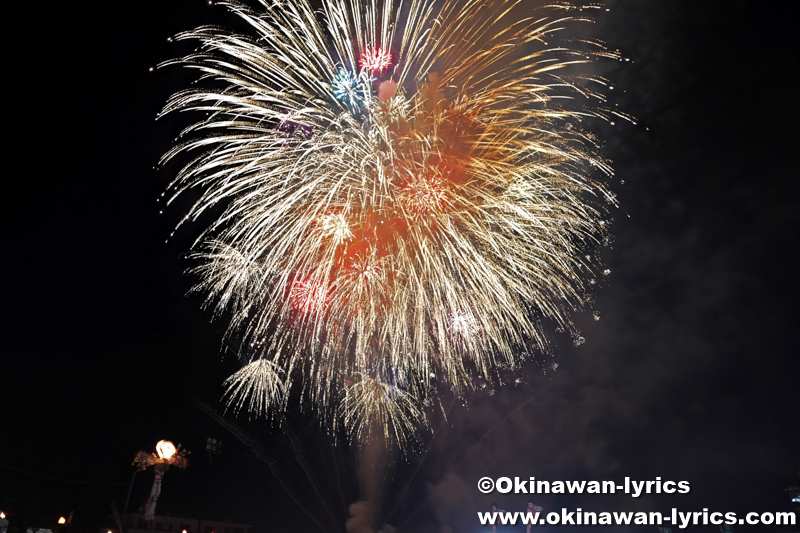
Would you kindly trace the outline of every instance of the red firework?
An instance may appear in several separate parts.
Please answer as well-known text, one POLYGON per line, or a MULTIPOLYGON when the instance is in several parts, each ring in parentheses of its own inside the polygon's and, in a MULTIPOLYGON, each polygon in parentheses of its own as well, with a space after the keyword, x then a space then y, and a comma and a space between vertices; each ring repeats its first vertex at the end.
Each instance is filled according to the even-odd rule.
POLYGON ((441 210, 445 205, 447 201, 447 194, 443 180, 437 176, 417 176, 415 175, 406 180, 405 185, 401 190, 400 195, 400 200, 406 210, 411 213, 414 218, 418 220, 435 214, 441 210))
POLYGON ((372 49, 366 48, 360 60, 360 64, 363 69, 374 71, 383 71, 391 65, 392 59, 390 51, 384 51, 379 48, 372 49))
POLYGON ((290 293, 290 300, 295 309, 305 313, 324 310, 327 305, 327 294, 323 287, 305 281, 297 280, 292 285, 290 293))

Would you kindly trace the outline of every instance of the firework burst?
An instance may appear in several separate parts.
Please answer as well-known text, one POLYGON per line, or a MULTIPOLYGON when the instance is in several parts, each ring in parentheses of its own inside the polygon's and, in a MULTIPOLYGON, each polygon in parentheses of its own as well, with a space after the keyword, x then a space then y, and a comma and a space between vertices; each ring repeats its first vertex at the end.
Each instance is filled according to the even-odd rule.
POLYGON ((351 105, 357 105, 363 96, 367 86, 362 83, 362 77, 354 74, 344 69, 340 69, 337 75, 332 82, 332 88, 334 96, 338 99, 351 105))
POLYGON ((427 422, 424 412, 420 407, 416 398, 392 381, 384 381, 379 377, 359 376, 356 381, 346 380, 344 397, 339 405, 339 417, 344 423, 352 439, 356 442, 363 442, 376 434, 381 434, 386 441, 396 443, 402 448, 406 445, 420 423, 427 422))
POLYGON ((586 302, 586 283, 593 275, 585 253, 602 240, 603 218, 613 199, 601 180, 612 171, 595 152, 596 140, 579 126, 589 117, 611 118, 602 105, 605 80, 580 75, 580 64, 616 55, 594 41, 550 45, 570 26, 590 19, 564 2, 549 6, 533 19, 509 21, 515 2, 414 0, 401 10, 390 0, 362 3, 345 0, 324 0, 320 12, 307 0, 262 2, 257 11, 235 1, 225 4, 249 24, 253 35, 233 34, 216 27, 202 27, 177 37, 201 42, 195 52, 175 62, 201 71, 201 85, 173 95, 163 112, 201 110, 204 118, 183 131, 184 141, 165 154, 165 161, 187 151, 196 154, 172 183, 175 197, 195 188, 202 191, 187 218, 196 219, 213 208, 219 215, 199 238, 194 253, 198 286, 219 315, 232 311, 230 332, 258 349, 246 366, 226 382, 237 409, 246 406, 257 413, 284 408, 292 379, 302 384, 301 401, 316 403, 325 420, 341 421, 359 439, 373 426, 399 442, 426 418, 422 409, 442 386, 461 394, 479 380, 494 380, 498 366, 518 368, 523 346, 547 344, 539 322, 543 317, 569 328, 569 313, 586 302), (377 367, 405 377, 403 388, 369 370, 377 367))
POLYGON ((387 50, 382 50, 379 48, 372 49, 366 48, 359 62, 361 67, 366 70, 379 72, 385 70, 391 66, 391 52, 387 50))
POLYGON ((265 359, 258 359, 247 364, 227 379, 224 383, 228 407, 233 406, 237 413, 246 406, 248 411, 257 415, 266 415, 277 407, 279 409, 285 406, 286 390, 290 385, 286 383, 283 369, 278 367, 272 362, 265 359))

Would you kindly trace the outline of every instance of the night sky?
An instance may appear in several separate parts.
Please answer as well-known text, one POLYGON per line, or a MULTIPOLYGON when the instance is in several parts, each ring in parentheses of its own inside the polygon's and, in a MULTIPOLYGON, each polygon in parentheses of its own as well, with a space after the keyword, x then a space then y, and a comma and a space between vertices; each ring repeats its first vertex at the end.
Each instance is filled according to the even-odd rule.
MULTIPOLYGON (((448 423, 437 420, 406 461, 392 456, 371 473, 384 481, 381 509, 388 522, 408 532, 481 531, 474 514, 496 501, 502 509, 524 511, 525 495, 479 494, 479 477, 515 476, 554 480, 656 479, 689 481, 693 490, 687 495, 536 496, 546 511, 578 507, 598 511, 789 511, 785 488, 796 483, 800 461, 797 256, 796 87, 798 8, 795 2, 610 0, 596 27, 601 38, 633 60, 604 67, 615 86, 611 102, 637 117, 637 124, 596 125, 617 173, 610 186, 618 195, 612 243, 601 255, 611 274, 597 287, 594 309, 575 314, 586 342, 576 347, 569 335, 554 333, 553 351, 526 365, 517 383, 492 394, 478 390, 466 407, 445 397, 448 423)), ((181 52, 167 37, 202 24, 229 24, 226 10, 199 0, 118 3, 87 1, 5 6, 3 193, 3 319, 0 323, 0 507, 19 525, 74 512, 76 526, 109 527, 110 501, 124 507, 136 453, 167 437, 193 451, 190 469, 169 471, 157 512, 256 524, 258 532, 343 531, 348 505, 362 499, 354 451, 321 428, 312 413, 291 412, 282 428, 226 414, 240 438, 210 413, 222 414, 221 381, 238 367, 222 342, 224 330, 188 291, 185 253, 199 229, 188 226, 165 243, 187 206, 180 202, 165 209, 157 201, 177 168, 153 169, 186 120, 153 120, 169 94, 188 85, 193 75, 176 68, 149 72, 149 68, 181 52), (223 440, 225 450, 211 462, 204 451, 207 436, 223 440)), ((150 472, 135 475, 129 510, 142 505, 153 478, 150 472)), ((743 531, 792 531, 788 528, 758 526, 743 531)), ((645 531, 630 527, 597 531, 645 531)))

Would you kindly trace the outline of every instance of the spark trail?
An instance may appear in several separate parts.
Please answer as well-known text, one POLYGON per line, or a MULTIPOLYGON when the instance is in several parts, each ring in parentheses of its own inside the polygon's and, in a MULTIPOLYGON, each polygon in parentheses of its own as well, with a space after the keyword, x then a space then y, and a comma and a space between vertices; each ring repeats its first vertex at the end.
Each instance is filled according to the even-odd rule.
POLYGON ((570 28, 589 22, 591 9, 558 3, 541 8, 532 19, 511 20, 515 2, 413 0, 404 4, 386 1, 325 0, 318 11, 306 0, 274 1, 251 8, 239 2, 223 3, 249 25, 249 35, 208 26, 178 35, 176 39, 200 41, 197 50, 171 62, 199 71, 200 84, 172 96, 162 112, 197 111, 200 119, 182 131, 182 141, 164 156, 164 162, 185 153, 193 155, 172 183, 173 199, 197 188, 199 194, 186 219, 211 219, 191 251, 200 291, 216 314, 230 319, 228 334, 253 347, 241 370, 226 382, 229 400, 258 414, 283 410, 294 385, 302 402, 316 405, 331 429, 343 423, 354 439, 364 438, 372 424, 401 445, 427 418, 424 411, 445 388, 461 395, 479 379, 496 381, 498 368, 517 369, 524 346, 548 344, 540 322, 544 318, 570 329, 572 311, 587 304, 587 283, 595 276, 587 254, 603 241, 608 208, 615 201, 604 183, 612 168, 597 154, 597 140, 582 127, 588 118, 612 119, 615 113, 603 107, 606 80, 582 74, 588 62, 619 56, 596 41, 565 41, 570 28))

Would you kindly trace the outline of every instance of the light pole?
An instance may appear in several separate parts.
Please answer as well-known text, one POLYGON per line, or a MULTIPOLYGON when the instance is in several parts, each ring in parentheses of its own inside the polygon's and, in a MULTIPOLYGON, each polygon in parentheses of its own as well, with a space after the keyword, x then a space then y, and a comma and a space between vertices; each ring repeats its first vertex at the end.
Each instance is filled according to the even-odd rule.
POLYGON ((208 455, 209 463, 212 463, 212 458, 214 455, 218 455, 222 453, 223 443, 215 438, 208 437, 206 443, 206 450, 208 455))
POLYGON ((180 468, 184 468, 188 466, 188 458, 186 457, 190 452, 181 448, 180 444, 176 447, 171 441, 161 440, 156 445, 156 453, 148 453, 141 451, 136 454, 133 464, 141 470, 146 470, 148 467, 153 466, 155 475, 153 484, 147 501, 145 505, 144 520, 147 523, 152 523, 155 518, 155 511, 158 499, 161 493, 161 488, 164 472, 168 470, 171 464, 180 468))
MULTIPOLYGON (((127 494, 123 511, 123 519, 124 527, 128 527, 128 507, 131 494, 136 475, 136 470, 134 470, 129 486, 127 494)), ((121 530, 120 533, 124 533, 124 530, 121 530)))

